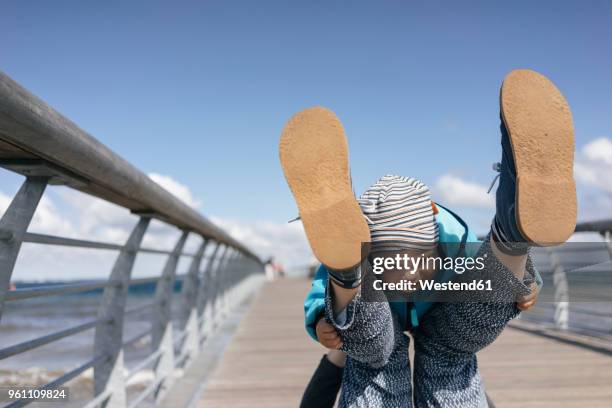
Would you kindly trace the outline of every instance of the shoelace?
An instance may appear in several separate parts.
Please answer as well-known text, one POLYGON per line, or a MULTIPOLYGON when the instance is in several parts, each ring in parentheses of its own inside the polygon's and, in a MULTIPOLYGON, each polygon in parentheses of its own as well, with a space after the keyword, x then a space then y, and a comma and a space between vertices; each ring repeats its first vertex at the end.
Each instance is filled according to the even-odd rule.
POLYGON ((493 170, 497 172, 497 173, 490 185, 487 191, 487 195, 491 191, 495 184, 498 180, 500 176, 501 170, 501 163, 499 162, 495 162, 497 163, 493 163, 492 168, 493 170))

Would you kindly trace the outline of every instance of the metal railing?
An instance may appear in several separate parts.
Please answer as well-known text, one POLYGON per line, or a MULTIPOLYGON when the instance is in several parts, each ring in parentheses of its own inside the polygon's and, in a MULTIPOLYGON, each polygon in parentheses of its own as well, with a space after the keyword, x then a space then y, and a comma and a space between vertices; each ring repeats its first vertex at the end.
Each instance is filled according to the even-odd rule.
POLYGON ((548 328, 595 337, 612 342, 612 259, 612 219, 581 223, 576 226, 576 232, 597 232, 603 237, 603 242, 569 242, 557 247, 545 248, 534 248, 532 256, 544 282, 544 286, 535 307, 521 316, 523 320, 548 328))
MULTIPOLYGON (((179 373, 177 367, 187 367, 199 353, 211 332, 226 314, 231 306, 237 304, 254 290, 262 275, 263 265, 260 259, 239 242, 162 188, 140 171, 5 75, 0 72, 0 166, 26 176, 25 180, 0 220, 0 319, 6 302, 17 302, 37 297, 83 293, 95 290, 102 291, 96 317, 87 322, 0 349, 0 361, 89 330, 95 330, 93 357, 41 387, 47 389, 61 386, 92 368, 94 373, 94 397, 82 406, 134 407, 145 401, 160 402, 179 373), (27 232, 29 225, 46 187, 51 184, 64 185, 130 209, 138 220, 126 242, 121 244, 83 240, 27 232), (83 282, 10 290, 11 277, 22 243, 108 250, 114 250, 118 253, 109 278, 103 281, 83 282), (172 251, 142 247, 142 242, 152 217, 177 228, 182 232, 172 251), (132 272, 137 254, 152 253, 167 256, 160 277, 133 279, 132 272), (149 338, 151 353, 125 372, 124 352, 126 347, 149 338), (126 381, 147 367, 151 367, 154 375, 150 383, 140 394, 128 399, 126 381), (155 292, 150 302, 127 308, 128 291, 132 286, 155 283, 155 292), (149 311, 150 329, 125 340, 124 319, 149 311), (184 251, 186 240, 191 235, 199 235, 203 240, 195 254, 184 251), (177 265, 181 256, 191 256, 191 262, 186 275, 177 276, 177 265), (171 314, 173 300, 178 301, 179 321, 174 329, 171 314), (175 284, 181 281, 181 290, 175 300, 175 284)), ((31 400, 19 400, 5 406, 13 407, 26 406, 31 400)))

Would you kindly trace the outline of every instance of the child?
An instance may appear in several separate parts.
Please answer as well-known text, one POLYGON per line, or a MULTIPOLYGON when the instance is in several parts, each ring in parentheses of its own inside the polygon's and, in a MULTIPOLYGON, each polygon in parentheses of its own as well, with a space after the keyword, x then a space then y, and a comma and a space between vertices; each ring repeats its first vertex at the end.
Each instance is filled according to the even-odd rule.
MULTIPOLYGON (((311 337, 330 350, 323 356, 305 390, 301 404, 301 408, 331 408, 335 403, 340 387, 346 358, 346 354, 340 350, 342 342, 335 328, 324 319, 325 300, 325 289, 328 277, 326 268, 321 265, 317 270, 310 291, 307 296, 304 304, 305 310, 305 323, 307 331, 311 337)), ((467 225, 458 215, 442 206, 434 204, 434 217, 439 233, 439 242, 443 243, 451 256, 473 256, 479 247, 480 243, 467 225), (449 246, 462 243, 467 244, 462 251, 449 252, 449 246)), ((398 316, 405 330, 412 332, 418 325, 419 320, 427 311, 432 306, 432 302, 415 302, 411 304, 404 304, 395 302, 390 305, 398 316)), ((522 311, 528 310, 535 304, 542 281, 536 272, 536 281, 533 285, 531 294, 523 297, 517 302, 518 309, 522 311)), ((440 281, 451 276, 439 275, 436 280, 440 281)))
MULTIPOLYGON (((329 279, 325 289, 325 319, 334 326, 341 339, 341 349, 348 354, 342 382, 341 406, 412 406, 413 397, 407 349, 409 339, 404 333, 401 315, 382 293, 361 281, 371 275, 363 262, 362 243, 371 243, 371 258, 385 255, 392 239, 394 252, 417 257, 426 250, 436 252, 440 238, 428 189, 417 180, 398 177, 384 178, 366 192, 364 199, 369 200, 363 212, 352 194, 348 172, 347 146, 341 125, 332 113, 320 107, 297 114, 286 126, 281 142, 281 159, 287 180, 296 199, 311 248, 327 271, 329 279)), ((477 367, 475 353, 493 341, 518 311, 514 300, 531 293, 530 286, 537 274, 528 256, 529 247, 535 245, 554 245, 565 241, 575 228, 576 202, 573 174, 573 134, 571 114, 564 98, 549 80, 533 71, 517 70, 507 76, 501 89, 502 157, 495 215, 490 232, 473 257, 484 259, 483 269, 475 275, 490 280, 494 291, 486 296, 479 292, 468 302, 440 302, 429 308, 425 317, 413 331, 415 344, 414 401, 416 406, 488 406, 477 367)), ((434 276, 436 280, 449 280, 440 269, 434 276)), ((417 304, 406 312, 418 316, 417 304)), ((455 274, 452 279, 461 282, 465 275, 455 274)))

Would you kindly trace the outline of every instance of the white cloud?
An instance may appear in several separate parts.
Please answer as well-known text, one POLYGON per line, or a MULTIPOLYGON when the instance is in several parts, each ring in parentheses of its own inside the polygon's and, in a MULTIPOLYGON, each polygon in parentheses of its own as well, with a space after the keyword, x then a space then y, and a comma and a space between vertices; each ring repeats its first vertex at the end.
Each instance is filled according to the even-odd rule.
POLYGON ((11 198, 5 194, 1 192, 0 193, 0 213, 4 213, 10 204, 11 200, 11 198))
POLYGON ((443 174, 436 182, 434 186, 434 191, 436 196, 440 197, 441 201, 445 202, 452 206, 484 208, 494 208, 494 194, 487 194, 487 187, 474 182, 465 180, 455 175, 449 174, 443 174))
MULTIPOLYGON (((612 218, 612 138, 601 137, 591 141, 576 153, 574 172, 577 184, 578 204, 578 221, 585 220, 612 218)), ((438 178, 433 188, 435 195, 448 204, 466 209, 494 209, 494 194, 486 194, 487 187, 464 179, 452 174, 445 174, 438 178)))
MULTIPOLYGON (((37 232, 51 234, 67 236, 74 235, 74 229, 70 222, 64 219, 60 216, 52 199, 47 196, 43 196, 39 203, 34 216, 30 225, 30 230, 36 230, 37 232)), ((12 198, 0 192, 0 213, 4 213, 10 204, 12 198)))
POLYGON ((612 140, 605 138, 598 138, 584 146, 581 151, 577 154, 574 171, 577 181, 581 182, 589 186, 595 187, 609 193, 612 193, 612 140))
POLYGON ((601 162, 606 164, 612 167, 612 140, 604 137, 596 139, 584 146, 582 150, 582 154, 590 161, 601 162))
POLYGON ((574 169, 574 174, 577 181, 579 220, 588 220, 612 218, 612 139, 601 137, 590 142, 583 147, 576 155, 576 159, 574 169))
POLYGON ((250 221, 244 221, 233 219, 213 217, 212 221, 228 232, 231 236, 240 241, 263 259, 274 256, 276 260, 282 263, 288 268, 302 268, 315 262, 304 232, 301 222, 283 223, 262 220, 250 221))
POLYGON ((119 206, 103 200, 65 187, 61 187, 56 190, 55 198, 67 209, 68 216, 75 227, 75 234, 80 238, 114 242, 121 242, 125 240, 136 221, 136 217, 128 210, 119 206))
MULTIPOLYGON (((53 235, 112 243, 123 243, 138 220, 129 210, 89 195, 65 187, 49 186, 37 209, 29 231, 53 235)), ((116 256, 115 251, 84 250, 73 248, 44 246, 33 244, 24 244, 13 277, 20 280, 53 280, 103 278, 107 277, 116 256)), ((287 267, 304 267, 314 261, 300 222, 288 224, 262 220, 249 221, 212 217, 214 222, 263 258, 273 256, 287 267)), ((143 241, 143 246, 171 250, 180 235, 180 230, 153 219, 143 241)), ((194 208, 200 205, 189 188, 170 177, 153 173, 149 177, 194 208)), ((140 276, 159 274, 165 258, 159 256, 153 258, 139 255, 133 275, 140 276)), ((186 251, 194 252, 201 240, 192 234, 185 247, 186 251)), ((4 212, 12 198, 0 191, 0 213, 4 212)), ((180 264, 180 271, 187 266, 188 262, 180 264)))
MULTIPOLYGON (((137 216, 133 214, 127 209, 101 199, 67 188, 62 188, 57 196, 64 206, 69 209, 70 219, 75 226, 75 236, 79 238, 106 242, 121 243, 125 242, 138 220, 137 216)), ((180 235, 179 229, 154 219, 150 224, 143 240, 142 246, 159 249, 172 249, 180 235)), ((190 239, 186 250, 193 250, 193 243, 190 239)))
POLYGON ((199 208, 201 204, 199 200, 196 200, 189 188, 185 185, 173 179, 172 177, 158 174, 156 173, 149 173, 148 175, 152 180, 171 193, 191 207, 194 208, 199 208))
MULTIPOLYGON (((49 186, 41 200, 28 230, 32 232, 81 239, 114 243, 123 243, 138 220, 129 210, 95 197, 65 187, 49 186)), ((106 277, 116 256, 115 251, 85 250, 67 247, 42 246, 35 244, 25 244, 22 248, 14 274, 14 279, 39 280, 86 279, 106 277)), ((153 219, 143 240, 143 246, 161 249, 172 249, 181 232, 174 227, 153 219)), ((152 174, 152 179, 192 207, 197 207, 199 203, 188 188, 168 176, 152 174)), ((150 275, 160 273, 163 259, 142 260, 140 267, 150 275)), ((0 215, 7 209, 13 198, 0 191, 0 215)), ((193 251, 202 240, 197 237, 189 237, 185 251, 193 251)))

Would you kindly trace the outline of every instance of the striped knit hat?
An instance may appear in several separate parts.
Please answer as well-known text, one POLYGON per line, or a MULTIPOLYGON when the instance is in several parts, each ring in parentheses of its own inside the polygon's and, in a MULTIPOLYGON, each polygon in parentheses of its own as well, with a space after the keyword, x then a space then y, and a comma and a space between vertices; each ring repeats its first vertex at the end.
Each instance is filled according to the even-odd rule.
POLYGON ((438 237, 438 227, 435 221, 433 208, 429 188, 417 179, 391 175, 385 175, 365 191, 358 200, 370 229, 373 252, 382 251, 400 251, 408 249, 425 250, 433 249, 437 245, 438 237))

